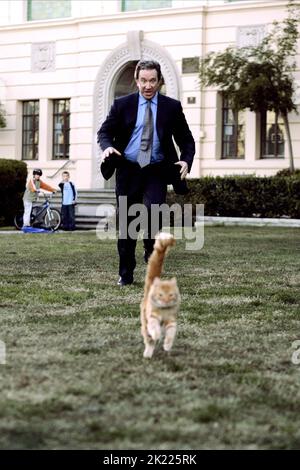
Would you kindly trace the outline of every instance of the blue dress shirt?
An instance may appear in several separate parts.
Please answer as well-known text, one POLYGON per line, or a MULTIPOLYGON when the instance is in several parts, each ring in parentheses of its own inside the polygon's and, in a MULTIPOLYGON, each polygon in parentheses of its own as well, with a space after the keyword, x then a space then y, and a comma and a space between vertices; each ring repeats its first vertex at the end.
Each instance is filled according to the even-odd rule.
MULTIPOLYGON (((137 118, 133 132, 130 140, 124 152, 125 158, 132 162, 136 162, 138 154, 139 154, 144 121, 144 117, 146 109, 147 100, 139 93, 138 109, 137 118)), ((162 152, 159 139, 157 134, 156 127, 157 106, 158 100, 157 92, 151 100, 151 108, 153 116, 153 141, 151 159, 150 163, 156 163, 163 160, 164 156, 162 152)))

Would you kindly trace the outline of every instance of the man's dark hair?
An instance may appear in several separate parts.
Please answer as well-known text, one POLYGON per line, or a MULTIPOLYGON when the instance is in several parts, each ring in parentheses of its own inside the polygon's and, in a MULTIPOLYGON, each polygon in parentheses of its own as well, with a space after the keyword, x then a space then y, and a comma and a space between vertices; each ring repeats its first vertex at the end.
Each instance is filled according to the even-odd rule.
POLYGON ((134 76, 136 80, 138 79, 140 70, 156 70, 157 72, 158 80, 159 82, 162 78, 161 69, 160 65, 157 61, 151 60, 141 60, 137 63, 135 71, 134 76))

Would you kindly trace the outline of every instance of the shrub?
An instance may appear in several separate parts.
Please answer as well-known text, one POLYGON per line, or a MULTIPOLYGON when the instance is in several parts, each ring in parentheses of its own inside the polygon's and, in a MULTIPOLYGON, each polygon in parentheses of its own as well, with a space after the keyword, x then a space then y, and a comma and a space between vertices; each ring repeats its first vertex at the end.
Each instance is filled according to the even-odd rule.
POLYGON ((173 191, 169 191, 167 200, 170 205, 177 201, 181 205, 189 203, 193 205, 194 215, 195 213, 196 204, 204 204, 204 211, 206 216, 252 217, 283 217, 300 218, 300 178, 296 176, 291 176, 285 177, 276 175, 272 177, 240 176, 218 177, 204 177, 197 179, 190 179, 188 183, 190 191, 187 195, 179 197, 175 195, 173 191))
POLYGON ((17 211, 22 208, 22 198, 26 184, 27 172, 27 166, 24 162, 6 159, 0 159, 0 225, 12 225, 14 216, 17 211))
POLYGON ((289 213, 290 217, 295 218, 300 218, 300 178, 293 177, 295 178, 289 178, 288 181, 288 191, 289 209, 289 213))
POLYGON ((293 176, 300 177, 300 169, 297 169, 293 172, 288 168, 280 170, 276 173, 276 176, 280 176, 285 177, 293 176))

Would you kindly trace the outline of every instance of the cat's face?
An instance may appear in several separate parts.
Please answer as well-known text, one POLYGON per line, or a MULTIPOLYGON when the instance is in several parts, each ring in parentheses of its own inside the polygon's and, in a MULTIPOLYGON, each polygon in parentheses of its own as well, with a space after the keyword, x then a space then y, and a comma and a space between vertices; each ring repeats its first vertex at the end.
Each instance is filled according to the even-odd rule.
POLYGON ((179 290, 177 284, 176 278, 172 278, 171 280, 163 280, 163 281, 156 277, 152 285, 151 292, 151 301, 154 306, 161 308, 169 308, 179 304, 180 298, 179 290))

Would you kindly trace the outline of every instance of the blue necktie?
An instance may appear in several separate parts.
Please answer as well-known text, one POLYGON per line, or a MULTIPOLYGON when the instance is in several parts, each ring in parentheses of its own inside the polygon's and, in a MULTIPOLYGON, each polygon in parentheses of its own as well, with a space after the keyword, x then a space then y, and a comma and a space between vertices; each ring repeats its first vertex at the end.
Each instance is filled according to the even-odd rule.
POLYGON ((142 168, 150 164, 152 150, 153 132, 153 116, 151 108, 151 100, 147 101, 147 105, 144 118, 143 129, 142 133, 140 151, 137 160, 141 168, 142 168))

